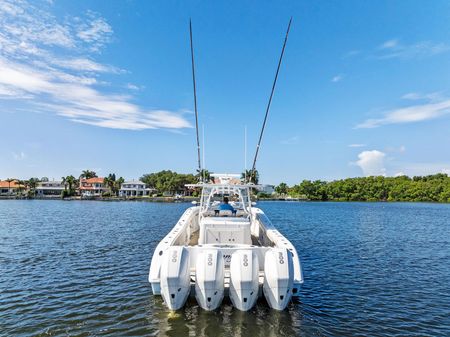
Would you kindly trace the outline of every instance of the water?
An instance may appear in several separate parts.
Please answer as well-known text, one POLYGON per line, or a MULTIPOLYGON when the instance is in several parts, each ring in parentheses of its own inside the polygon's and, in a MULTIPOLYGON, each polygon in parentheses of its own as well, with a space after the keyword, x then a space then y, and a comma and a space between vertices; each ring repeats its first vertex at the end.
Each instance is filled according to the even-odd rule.
POLYGON ((184 310, 174 314, 167 312, 159 297, 153 297, 147 279, 151 255, 156 245, 175 223, 189 204, 164 204, 137 202, 55 201, 20 201, 0 200, 0 335, 9 336, 236 336, 397 336, 450 335, 450 205, 391 203, 311 203, 263 202, 259 204, 277 226, 296 246, 302 261, 305 279, 300 301, 292 303, 285 312, 271 311, 262 299, 251 312, 243 313, 234 309, 228 300, 217 312, 204 312, 192 300, 184 310))

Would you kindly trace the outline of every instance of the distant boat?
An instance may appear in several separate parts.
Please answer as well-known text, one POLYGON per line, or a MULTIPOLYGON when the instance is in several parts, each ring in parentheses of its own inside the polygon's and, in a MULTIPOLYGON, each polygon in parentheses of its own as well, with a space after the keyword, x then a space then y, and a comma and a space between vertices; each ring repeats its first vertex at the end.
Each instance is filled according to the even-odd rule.
POLYGON ((202 188, 200 205, 188 208, 173 228, 156 247, 151 263, 149 278, 154 295, 161 295, 169 309, 177 310, 183 307, 190 294, 195 294, 198 303, 204 310, 214 310, 220 306, 224 296, 228 296, 235 307, 240 310, 246 311, 252 308, 258 298, 264 295, 270 307, 279 310, 285 309, 292 297, 298 297, 303 278, 300 261, 296 250, 289 240, 276 230, 262 210, 253 206, 250 197, 250 189, 259 187, 252 184, 240 184, 235 182, 238 175, 213 175, 219 183, 203 183, 187 186, 193 188, 202 188), (228 209, 221 209, 225 197, 230 200, 228 209))
POLYGON ((175 194, 174 198, 174 202, 183 202, 184 200, 184 199, 183 195, 177 194, 175 194))

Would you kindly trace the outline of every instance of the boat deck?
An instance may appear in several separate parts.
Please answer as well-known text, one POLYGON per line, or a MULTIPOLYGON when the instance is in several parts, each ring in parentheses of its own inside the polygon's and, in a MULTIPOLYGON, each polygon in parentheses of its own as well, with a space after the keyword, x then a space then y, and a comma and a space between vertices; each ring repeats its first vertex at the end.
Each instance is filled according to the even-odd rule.
POLYGON ((189 246, 193 246, 198 245, 199 235, 200 231, 199 230, 195 231, 195 232, 191 234, 191 236, 189 240, 189 246))

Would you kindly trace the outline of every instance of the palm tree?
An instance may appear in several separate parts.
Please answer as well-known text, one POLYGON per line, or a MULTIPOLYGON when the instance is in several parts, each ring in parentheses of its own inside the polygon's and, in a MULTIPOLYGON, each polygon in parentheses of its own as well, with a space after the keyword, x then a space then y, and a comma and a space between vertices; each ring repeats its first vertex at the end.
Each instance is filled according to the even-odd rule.
POLYGON ((39 179, 37 178, 30 178, 28 181, 28 185, 30 189, 28 195, 30 197, 34 197, 36 193, 36 188, 39 181, 39 179))
POLYGON ((19 197, 22 193, 22 189, 27 186, 25 186, 26 181, 22 180, 17 180, 16 182, 18 186, 18 189, 19 197))
POLYGON ((247 170, 241 174, 241 178, 244 182, 245 183, 252 183, 256 185, 258 184, 259 180, 259 174, 257 170, 255 169, 253 170, 247 170))
POLYGON ((64 190, 67 191, 67 181, 66 177, 62 177, 61 180, 61 182, 64 186, 64 190))
POLYGON ((287 184, 283 182, 276 186, 275 190, 277 194, 281 196, 285 196, 287 194, 288 188, 287 184))
POLYGON ((111 173, 110 175, 104 177, 103 180, 103 184, 105 187, 109 187, 110 181, 110 177, 111 173))
POLYGON ((109 174, 106 178, 105 176, 104 181, 103 183, 105 187, 106 185, 110 190, 112 192, 110 193, 115 195, 116 179, 115 173, 111 173, 113 174, 109 174))
POLYGON ((72 175, 66 177, 66 180, 65 180, 68 185, 69 189, 69 194, 70 196, 73 195, 74 189, 73 191, 73 186, 76 185, 77 179, 72 175))
POLYGON ((201 182, 207 183, 211 181, 211 172, 205 169, 201 169, 203 170, 197 170, 197 174, 196 177, 200 183, 201 182))
POLYGON ((88 179, 97 177, 97 175, 95 171, 85 170, 83 170, 80 176, 80 178, 88 179))
POLYGON ((67 197, 69 193, 68 194, 67 187, 68 183, 67 178, 69 177, 63 177, 65 176, 61 177, 61 182, 64 186, 64 191, 62 193, 62 198, 63 198, 67 197))
POLYGON ((11 194, 11 188, 10 190, 11 182, 13 182, 16 180, 12 178, 8 178, 8 179, 5 180, 8 182, 8 194, 11 194))
POLYGON ((117 196, 118 192, 121 188, 122 185, 125 181, 123 177, 121 177, 117 179, 115 183, 115 191, 116 191, 115 195, 117 196))

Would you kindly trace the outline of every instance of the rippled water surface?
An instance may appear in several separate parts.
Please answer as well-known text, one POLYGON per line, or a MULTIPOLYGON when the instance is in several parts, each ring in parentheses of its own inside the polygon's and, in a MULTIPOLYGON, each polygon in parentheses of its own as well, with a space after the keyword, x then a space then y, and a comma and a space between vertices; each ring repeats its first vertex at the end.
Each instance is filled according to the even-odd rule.
POLYGON ((163 204, 139 202, 55 201, 22 201, 2 200, 0 204, 0 335, 9 336, 53 335, 90 336, 293 336, 297 335, 310 336, 386 336, 423 335, 450 336, 450 205, 385 203, 310 203, 264 202, 259 204, 273 222, 296 246, 302 261, 305 279, 300 301, 289 305, 288 310, 281 312, 271 311, 262 299, 250 313, 236 311, 228 301, 216 312, 204 312, 191 300, 183 311, 174 314, 166 311, 160 298, 153 297, 147 279, 151 255, 156 245, 175 223, 189 204, 163 204))

